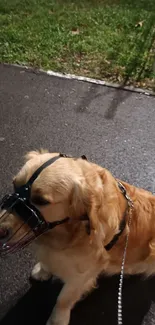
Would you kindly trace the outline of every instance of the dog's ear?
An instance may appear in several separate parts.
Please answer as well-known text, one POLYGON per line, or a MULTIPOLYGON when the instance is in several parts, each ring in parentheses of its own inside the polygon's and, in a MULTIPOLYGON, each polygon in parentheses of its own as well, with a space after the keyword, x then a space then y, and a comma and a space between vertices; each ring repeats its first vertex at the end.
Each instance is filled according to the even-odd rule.
POLYGON ((117 231, 120 222, 119 217, 122 213, 119 205, 119 200, 118 191, 114 177, 106 169, 102 169, 97 171, 99 178, 97 182, 91 188, 91 192, 89 195, 89 201, 90 203, 88 209, 88 215, 90 220, 90 224, 92 239, 97 245, 97 251, 100 256, 102 255, 104 248, 106 241, 110 241, 114 235, 117 231))
POLYGON ((81 219, 79 218, 86 213, 84 201, 83 185, 83 181, 77 180, 73 182, 74 183, 72 191, 70 198, 70 210, 73 217, 81 219))
POLYGON ((88 185, 87 180, 84 180, 75 184, 72 193, 71 199, 71 203, 72 215, 77 217, 81 220, 86 224, 86 232, 90 242, 91 243, 96 246, 96 250, 99 255, 103 253, 104 245, 105 234, 103 221, 102 217, 103 199, 103 194, 100 181, 99 183, 97 179, 95 179, 95 175, 91 174, 86 176, 89 178, 90 175, 91 180, 88 185))
POLYGON ((105 231, 105 225, 103 217, 103 199, 101 190, 94 189, 96 190, 91 194, 90 198, 90 202, 88 208, 88 214, 90 225, 90 241, 96 245, 97 247, 97 253, 98 255, 102 255, 104 249, 105 231))
POLYGON ((31 151, 26 154, 25 156, 25 160, 28 161, 32 159, 41 154, 48 153, 48 150, 42 149, 39 150, 31 151))

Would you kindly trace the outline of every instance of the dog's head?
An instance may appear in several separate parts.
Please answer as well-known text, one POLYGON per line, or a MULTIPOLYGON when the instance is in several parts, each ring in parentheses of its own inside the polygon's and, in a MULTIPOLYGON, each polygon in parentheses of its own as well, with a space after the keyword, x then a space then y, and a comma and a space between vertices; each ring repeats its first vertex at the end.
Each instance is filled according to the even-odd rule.
MULTIPOLYGON (((105 236, 109 239, 118 228, 119 218, 122 213, 122 204, 120 201, 120 193, 117 186, 117 183, 110 173, 106 170, 81 158, 77 159, 60 156, 56 153, 51 153, 43 151, 35 151, 27 154, 25 164, 13 181, 14 187, 18 195, 18 190, 24 187, 30 181, 41 166, 52 159, 52 163, 41 169, 34 179, 29 189, 28 200, 28 207, 33 210, 43 223, 43 226, 48 225, 68 219, 72 224, 80 222, 82 216, 87 215, 89 220, 91 229, 98 239, 104 240, 105 236)), ((34 237, 33 221, 28 219, 32 216, 21 218, 22 214, 30 213, 24 206, 25 203, 18 200, 21 205, 14 209, 9 209, 1 214, 0 235, 1 243, 5 242, 6 236, 10 236, 6 244, 13 247, 18 242, 22 242, 27 243, 37 235, 37 230, 34 237)), ((64 226, 57 226, 61 228, 64 226)))

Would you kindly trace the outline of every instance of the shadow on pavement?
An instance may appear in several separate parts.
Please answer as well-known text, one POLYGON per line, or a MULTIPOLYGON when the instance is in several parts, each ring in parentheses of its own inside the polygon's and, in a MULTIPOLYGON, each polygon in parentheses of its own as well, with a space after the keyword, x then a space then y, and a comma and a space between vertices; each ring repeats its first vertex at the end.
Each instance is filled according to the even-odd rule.
MULTIPOLYGON (((117 325, 117 293, 119 277, 115 276, 116 277, 108 278, 102 277, 98 282, 98 288, 76 305, 72 313, 70 325, 117 325)), ((30 325, 34 324, 41 325, 45 325, 47 320, 56 301, 56 298, 62 286, 59 281, 38 283, 33 283, 30 289, 25 296, 20 299, 14 308, 12 308, 1 322, 0 325, 10 325, 14 324, 19 325, 30 325)), ((152 301, 155 297, 155 278, 148 280, 142 280, 139 276, 134 276, 124 280, 123 303, 123 325, 141 325, 144 317, 149 309, 152 301)), ((149 325, 149 319, 147 323, 149 325)))

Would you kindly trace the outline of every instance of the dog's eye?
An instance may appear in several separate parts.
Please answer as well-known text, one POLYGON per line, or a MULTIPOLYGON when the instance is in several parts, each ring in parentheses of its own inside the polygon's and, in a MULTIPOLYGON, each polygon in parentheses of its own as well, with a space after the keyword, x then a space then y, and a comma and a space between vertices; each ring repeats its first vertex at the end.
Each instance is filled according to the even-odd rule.
POLYGON ((43 198, 44 197, 37 196, 35 196, 31 198, 31 202, 36 205, 41 206, 48 205, 50 202, 43 198))

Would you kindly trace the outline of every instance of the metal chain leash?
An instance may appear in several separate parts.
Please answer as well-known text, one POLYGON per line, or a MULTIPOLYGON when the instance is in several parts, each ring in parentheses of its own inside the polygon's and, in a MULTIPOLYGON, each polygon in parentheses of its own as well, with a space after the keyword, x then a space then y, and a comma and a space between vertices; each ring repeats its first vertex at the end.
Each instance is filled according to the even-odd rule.
POLYGON ((130 209, 129 212, 128 229, 128 234, 127 232, 125 246, 122 260, 121 269, 120 277, 119 281, 118 296, 118 313, 117 317, 118 321, 118 325, 123 325, 122 312, 122 295, 123 285, 124 273, 124 269, 126 257, 128 243, 130 231, 130 229, 132 217, 133 203, 131 199, 126 195, 128 201, 129 209, 130 209))

